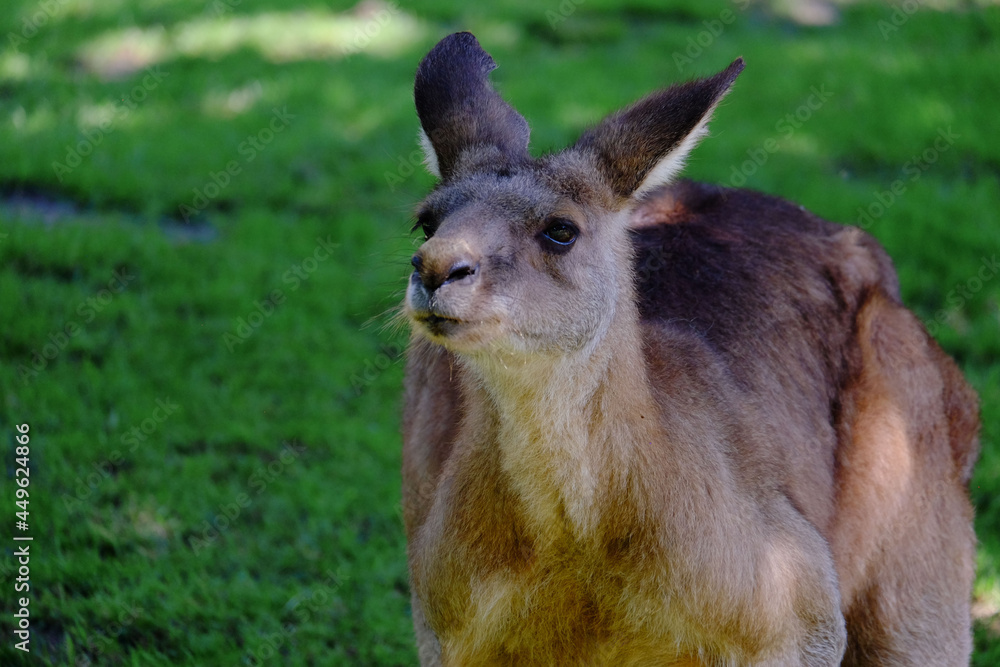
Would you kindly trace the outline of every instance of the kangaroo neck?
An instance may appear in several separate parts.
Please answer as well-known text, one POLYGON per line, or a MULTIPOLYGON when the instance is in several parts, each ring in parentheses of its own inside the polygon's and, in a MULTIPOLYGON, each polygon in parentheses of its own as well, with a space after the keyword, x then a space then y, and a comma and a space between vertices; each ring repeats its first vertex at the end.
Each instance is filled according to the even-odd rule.
MULTIPOLYGON (((476 364, 474 371, 496 429, 502 470, 527 509, 529 522, 542 534, 567 530, 580 537, 590 533, 599 525, 603 505, 622 491, 624 476, 620 473, 633 467, 637 445, 656 438, 656 410, 647 379, 637 315, 633 312, 620 312, 599 341, 583 349, 566 354, 512 360, 500 358, 476 364)), ((474 439, 481 441, 490 439, 485 432, 474 439)))

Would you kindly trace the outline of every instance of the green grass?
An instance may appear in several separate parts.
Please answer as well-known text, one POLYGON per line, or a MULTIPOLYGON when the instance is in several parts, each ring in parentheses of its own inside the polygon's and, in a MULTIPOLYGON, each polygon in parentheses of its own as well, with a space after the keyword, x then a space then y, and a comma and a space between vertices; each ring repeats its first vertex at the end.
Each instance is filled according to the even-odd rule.
POLYGON ((884 36, 893 6, 864 2, 832 5, 837 21, 825 26, 803 25, 792 0, 772 4, 649 0, 533 3, 523 0, 488 9, 442 0, 363 14, 339 3, 68 0, 49 3, 9 0, 0 16, 0 424, 5 446, 0 501, 4 504, 0 664, 103 665, 414 665, 399 497, 399 402, 403 335, 380 327, 400 296, 415 239, 407 234, 411 209, 433 182, 413 162, 416 127, 411 78, 418 60, 437 39, 455 29, 472 29, 500 64, 496 84, 531 122, 536 153, 562 147, 604 114, 670 81, 716 72, 740 54, 748 65, 689 164, 688 176, 725 184, 746 177, 746 186, 786 196, 833 220, 853 222, 899 179, 905 190, 868 226, 896 259, 905 299, 957 359, 982 396, 983 455, 972 484, 980 540, 975 665, 1000 665, 1000 276, 977 282, 976 273, 1000 252, 1000 142, 995 131, 1000 72, 1000 9, 990 3, 929 3, 884 36), (12 648, 15 424, 31 427, 31 656, 12 648), (44 15, 44 24, 22 42, 26 23, 44 15), (929 149, 932 163, 906 164, 929 149), (690 38, 704 43, 682 58, 690 38))

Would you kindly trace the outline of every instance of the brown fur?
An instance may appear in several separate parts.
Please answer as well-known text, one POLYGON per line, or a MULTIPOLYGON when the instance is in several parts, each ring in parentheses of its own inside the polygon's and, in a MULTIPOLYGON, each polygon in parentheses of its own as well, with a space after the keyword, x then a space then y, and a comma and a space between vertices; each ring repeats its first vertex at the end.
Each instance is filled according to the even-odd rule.
POLYGON ((420 66, 416 102, 443 180, 421 208, 420 223, 431 238, 417 254, 406 309, 414 324, 405 387, 403 489, 416 632, 422 665, 836 665, 959 665, 968 663, 974 545, 966 486, 978 447, 975 396, 954 366, 901 303, 894 270, 884 251, 863 231, 826 222, 775 197, 684 182, 661 188, 742 66, 736 64, 720 76, 656 94, 636 121, 617 113, 564 153, 532 161, 520 150, 523 127, 484 80, 492 62, 469 34, 447 37, 420 66), (645 157, 623 152, 620 137, 655 127, 662 121, 645 157), (542 238, 560 220, 571 220, 580 232, 568 250, 542 238))

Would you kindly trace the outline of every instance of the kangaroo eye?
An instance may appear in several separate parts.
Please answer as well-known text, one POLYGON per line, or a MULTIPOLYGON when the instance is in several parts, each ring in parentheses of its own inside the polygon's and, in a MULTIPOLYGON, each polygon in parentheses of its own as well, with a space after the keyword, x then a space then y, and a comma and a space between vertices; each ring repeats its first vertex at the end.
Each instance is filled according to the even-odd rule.
POLYGON ((422 231, 425 237, 425 241, 431 238, 436 230, 438 222, 432 212, 424 211, 419 214, 416 222, 411 229, 411 232, 417 231, 418 229, 422 231))
POLYGON ((575 241, 579 235, 579 231, 575 225, 569 220, 562 218, 554 218, 549 220, 547 225, 542 233, 542 237, 551 245, 553 250, 563 251, 567 250, 575 241))

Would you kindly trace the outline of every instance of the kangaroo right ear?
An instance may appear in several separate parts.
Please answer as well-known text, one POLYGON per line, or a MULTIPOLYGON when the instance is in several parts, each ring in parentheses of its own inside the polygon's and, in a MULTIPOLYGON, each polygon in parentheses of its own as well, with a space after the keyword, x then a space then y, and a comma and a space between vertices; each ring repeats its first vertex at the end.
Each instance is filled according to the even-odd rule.
POLYGON ((416 107, 422 128, 420 140, 425 152, 427 164, 432 173, 443 180, 449 180, 454 174, 464 151, 477 148, 484 150, 488 162, 501 168, 514 166, 531 160, 528 153, 529 128, 524 118, 502 99, 489 83, 487 76, 497 66, 491 56, 484 51, 470 32, 454 33, 440 41, 421 62, 416 73, 414 93, 416 107))
POLYGON ((707 124, 712 112, 744 67, 743 58, 737 58, 727 69, 712 77, 673 86, 666 90, 652 94, 629 107, 611 115, 581 137, 574 148, 591 154, 598 170, 617 195, 625 199, 639 196, 671 181, 681 169, 688 154, 707 132, 707 124))

